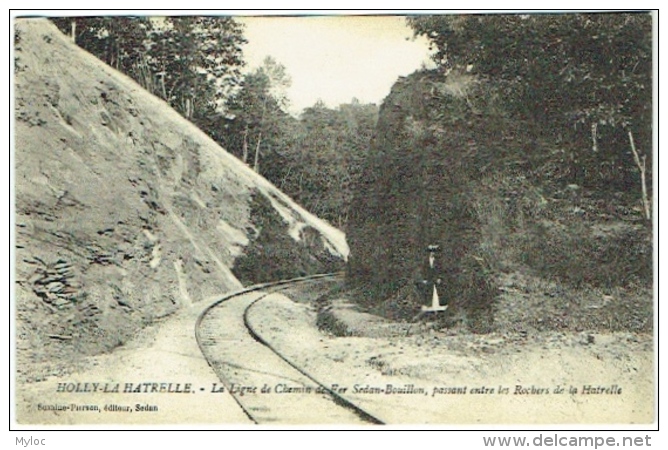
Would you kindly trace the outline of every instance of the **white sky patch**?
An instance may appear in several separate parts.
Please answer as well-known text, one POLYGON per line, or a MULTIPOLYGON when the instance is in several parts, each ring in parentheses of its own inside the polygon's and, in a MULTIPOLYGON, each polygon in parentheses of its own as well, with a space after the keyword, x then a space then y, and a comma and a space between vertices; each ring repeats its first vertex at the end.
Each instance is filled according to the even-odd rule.
POLYGON ((322 99, 330 108, 349 102, 355 97, 364 103, 380 103, 398 77, 407 75, 420 68, 423 63, 429 64, 429 51, 426 39, 413 39, 412 30, 406 25, 404 16, 340 16, 316 17, 246 17, 237 19, 246 25, 244 33, 249 42, 244 47, 244 57, 248 65, 246 70, 251 70, 261 65, 265 57, 269 55, 285 66, 292 79, 292 85, 288 91, 291 112, 296 113, 322 99))

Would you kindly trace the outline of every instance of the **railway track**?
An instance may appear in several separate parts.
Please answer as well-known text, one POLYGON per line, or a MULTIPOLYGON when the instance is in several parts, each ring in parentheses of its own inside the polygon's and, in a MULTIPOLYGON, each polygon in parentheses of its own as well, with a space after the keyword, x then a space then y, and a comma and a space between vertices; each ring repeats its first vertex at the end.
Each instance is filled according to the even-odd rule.
POLYGON ((204 310, 197 320, 195 330, 197 342, 205 358, 222 383, 212 388, 216 392, 229 392, 251 421, 257 424, 279 423, 284 424, 334 423, 343 424, 384 424, 379 419, 319 381, 291 361, 258 334, 247 321, 247 312, 257 301, 289 289, 310 289, 316 284, 340 281, 341 274, 326 274, 258 285, 224 297, 204 310))

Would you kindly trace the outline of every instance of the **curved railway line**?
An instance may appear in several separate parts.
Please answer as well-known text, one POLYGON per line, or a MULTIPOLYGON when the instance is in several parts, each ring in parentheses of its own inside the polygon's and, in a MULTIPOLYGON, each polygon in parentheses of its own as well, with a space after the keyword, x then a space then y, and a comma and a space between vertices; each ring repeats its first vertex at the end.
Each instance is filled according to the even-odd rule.
POLYGON ((230 393, 249 419, 257 424, 280 423, 292 424, 325 423, 352 424, 385 424, 381 420, 319 381, 283 355, 257 332, 248 322, 248 311, 255 303, 276 293, 293 288, 307 288, 316 283, 335 282, 341 279, 341 273, 332 273, 262 284, 228 295, 213 303, 202 312, 196 321, 195 332, 198 345, 207 362, 221 381, 223 389, 230 393))

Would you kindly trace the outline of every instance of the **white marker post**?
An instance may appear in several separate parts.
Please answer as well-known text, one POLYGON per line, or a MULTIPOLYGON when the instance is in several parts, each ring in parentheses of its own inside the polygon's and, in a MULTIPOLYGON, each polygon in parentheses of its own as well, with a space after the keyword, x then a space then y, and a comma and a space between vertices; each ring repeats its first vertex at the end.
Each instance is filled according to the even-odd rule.
POLYGON ((440 301, 436 285, 439 280, 437 280, 434 272, 435 252, 439 250, 439 246, 435 245, 428 245, 429 257, 429 277, 432 284, 432 300, 431 305, 427 306, 422 305, 421 310, 423 312, 434 312, 445 311, 449 305, 440 306, 440 301))

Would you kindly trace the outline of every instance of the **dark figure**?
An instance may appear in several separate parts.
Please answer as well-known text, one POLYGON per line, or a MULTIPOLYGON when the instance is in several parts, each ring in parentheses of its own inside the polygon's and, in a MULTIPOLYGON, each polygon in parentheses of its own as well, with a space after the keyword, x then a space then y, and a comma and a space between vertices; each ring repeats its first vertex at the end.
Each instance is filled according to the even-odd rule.
POLYGON ((440 311, 444 311, 447 307, 447 302, 445 301, 441 304, 441 297, 439 294, 438 290, 441 284, 441 280, 438 276, 439 271, 437 270, 435 253, 441 250, 438 245, 429 245, 427 249, 429 253, 429 264, 427 270, 426 278, 418 283, 418 288, 424 299, 424 303, 422 307, 422 311, 431 311, 435 312, 440 311))

